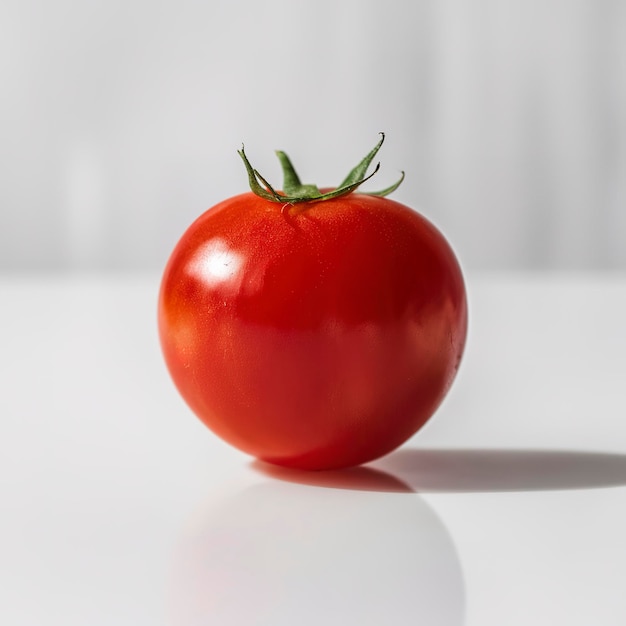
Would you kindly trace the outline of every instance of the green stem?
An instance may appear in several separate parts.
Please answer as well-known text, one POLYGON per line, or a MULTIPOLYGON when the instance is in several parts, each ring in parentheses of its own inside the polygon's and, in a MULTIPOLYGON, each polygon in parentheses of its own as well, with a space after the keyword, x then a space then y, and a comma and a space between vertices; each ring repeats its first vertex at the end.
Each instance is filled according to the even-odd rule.
MULTIPOLYGON (((379 171, 380 163, 376 165, 374 171, 367 176, 367 171, 383 143, 385 138, 384 133, 380 133, 381 138, 374 148, 351 170, 347 176, 337 188, 323 194, 316 185, 302 183, 291 161, 285 152, 277 150, 276 154, 280 162, 283 173, 283 192, 277 192, 257 170, 252 167, 244 151, 244 147, 238 152, 244 163, 248 176, 250 188, 255 194, 269 201, 290 204, 309 202, 318 202, 340 197, 353 192, 363 183, 367 181, 379 171)), ((404 179, 404 171, 396 183, 380 191, 367 193, 367 195, 380 196, 385 196, 396 190, 404 179)))

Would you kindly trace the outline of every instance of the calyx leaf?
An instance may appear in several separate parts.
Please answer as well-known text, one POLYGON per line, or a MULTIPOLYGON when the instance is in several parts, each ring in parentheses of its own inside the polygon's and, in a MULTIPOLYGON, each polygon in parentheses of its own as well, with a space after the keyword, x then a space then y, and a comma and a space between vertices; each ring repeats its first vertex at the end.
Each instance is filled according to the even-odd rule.
MULTIPOLYGON (((381 137, 376 145, 350 172, 338 187, 328 192, 322 193, 316 185, 302 183, 291 161, 286 153, 282 151, 276 151, 283 173, 283 192, 276 191, 258 171, 252 167, 245 153, 243 146, 238 152, 244 163, 248 176, 250 188, 255 194, 267 200, 287 204, 322 201, 343 196, 353 192, 361 185, 377 173, 380 167, 380 162, 376 165, 373 172, 367 176, 367 171, 384 141, 385 135, 381 132, 381 137)), ((399 180, 392 185, 380 191, 374 192, 365 192, 366 195, 385 196, 396 190, 404 179, 404 171, 399 180)))

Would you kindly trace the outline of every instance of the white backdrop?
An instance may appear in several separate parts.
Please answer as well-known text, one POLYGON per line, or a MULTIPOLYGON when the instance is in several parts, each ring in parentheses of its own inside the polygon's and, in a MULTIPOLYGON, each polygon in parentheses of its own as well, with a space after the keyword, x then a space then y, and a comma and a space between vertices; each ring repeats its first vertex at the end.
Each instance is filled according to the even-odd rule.
POLYGON ((243 141, 254 164, 272 180, 281 181, 273 149, 289 151, 306 182, 335 185, 376 141, 378 130, 388 133, 376 186, 392 183, 401 168, 407 171, 406 183, 392 196, 422 211, 446 233, 466 267, 481 269, 595 269, 626 268, 626 2, 605 0, 317 0, 221 1, 164 0, 0 0, 0 269, 161 268, 180 233, 200 212, 227 196, 246 190, 246 176, 236 151, 243 141))

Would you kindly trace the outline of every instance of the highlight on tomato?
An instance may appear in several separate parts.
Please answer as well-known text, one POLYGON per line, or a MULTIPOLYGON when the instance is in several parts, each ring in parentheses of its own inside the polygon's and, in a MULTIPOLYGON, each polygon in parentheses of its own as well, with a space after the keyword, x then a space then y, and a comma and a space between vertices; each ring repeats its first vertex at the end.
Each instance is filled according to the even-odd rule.
POLYGON ((381 192, 363 193, 359 187, 379 170, 367 173, 385 138, 382 133, 379 142, 336 188, 324 189, 302 183, 287 154, 277 151, 284 175, 282 190, 275 189, 250 163, 242 147, 240 152, 251 190, 220 202, 195 220, 176 244, 164 271, 158 302, 158 328, 165 361, 175 385, 193 413, 217 435, 244 452, 269 463, 309 470, 337 469, 362 464, 389 453, 415 434, 435 412, 452 384, 462 357, 467 335, 467 299, 461 269, 452 249, 438 229, 418 212, 388 198, 405 177, 381 192))

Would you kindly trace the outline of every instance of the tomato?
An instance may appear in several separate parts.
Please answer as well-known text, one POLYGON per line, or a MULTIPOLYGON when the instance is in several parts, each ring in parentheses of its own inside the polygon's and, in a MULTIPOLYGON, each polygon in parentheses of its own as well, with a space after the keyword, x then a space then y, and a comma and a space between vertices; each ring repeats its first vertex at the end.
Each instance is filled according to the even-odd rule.
MULTIPOLYGON (((285 172, 285 192, 277 193, 249 164, 242 150, 253 190, 221 202, 200 216, 181 237, 165 268, 158 303, 158 325, 163 353, 174 383, 191 409, 214 433, 241 450, 270 463, 311 470, 339 468, 365 463, 393 450, 419 430, 440 405, 458 370, 466 339, 467 323, 466 295, 461 270, 451 247, 433 224, 412 209, 385 197, 350 191, 339 194, 301 185, 286 155, 279 153, 285 172)), ((338 189, 362 182, 373 151, 365 167, 356 168, 338 189)))

